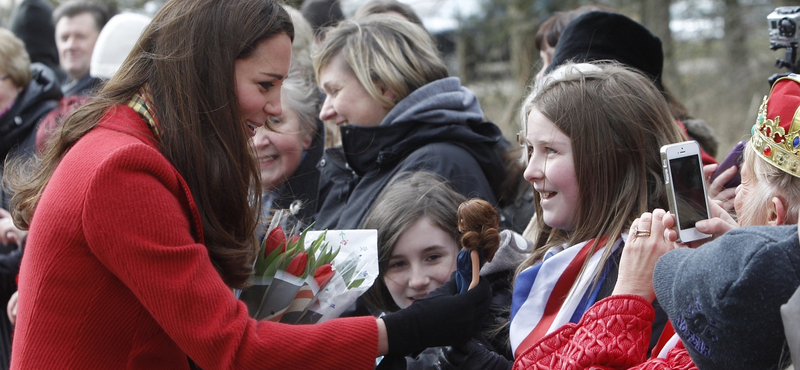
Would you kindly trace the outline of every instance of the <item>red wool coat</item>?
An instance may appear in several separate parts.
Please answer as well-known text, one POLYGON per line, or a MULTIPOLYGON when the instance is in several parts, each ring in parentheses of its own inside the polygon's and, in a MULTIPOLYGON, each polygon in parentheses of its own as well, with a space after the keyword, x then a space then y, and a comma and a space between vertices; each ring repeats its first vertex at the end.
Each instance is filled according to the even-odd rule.
POLYGON ((42 195, 31 226, 20 274, 18 316, 12 355, 12 369, 189 369, 188 356, 204 369, 373 369, 378 346, 376 319, 368 317, 337 320, 314 326, 298 326, 256 321, 248 317, 246 306, 235 298, 215 270, 202 243, 202 228, 194 202, 181 176, 157 150, 147 125, 128 107, 118 106, 102 123, 77 142, 63 158, 42 195))
POLYGON ((688 353, 681 343, 669 351, 666 358, 647 359, 646 357, 655 313, 651 303, 637 295, 613 295, 598 302, 585 312, 578 324, 570 323, 549 334, 520 355, 515 361, 513 370, 547 370, 551 369, 572 370, 620 370, 624 369, 639 370, 697 370, 688 353))

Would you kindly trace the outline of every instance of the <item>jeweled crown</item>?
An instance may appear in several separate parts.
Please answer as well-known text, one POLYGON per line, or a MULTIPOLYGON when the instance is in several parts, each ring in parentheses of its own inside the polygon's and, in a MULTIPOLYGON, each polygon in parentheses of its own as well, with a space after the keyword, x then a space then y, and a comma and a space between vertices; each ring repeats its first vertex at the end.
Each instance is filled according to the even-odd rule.
POLYGON ((765 96, 759 109, 756 122, 752 129, 752 137, 749 144, 761 158, 783 171, 800 178, 800 77, 794 73, 776 80, 768 97, 765 96))

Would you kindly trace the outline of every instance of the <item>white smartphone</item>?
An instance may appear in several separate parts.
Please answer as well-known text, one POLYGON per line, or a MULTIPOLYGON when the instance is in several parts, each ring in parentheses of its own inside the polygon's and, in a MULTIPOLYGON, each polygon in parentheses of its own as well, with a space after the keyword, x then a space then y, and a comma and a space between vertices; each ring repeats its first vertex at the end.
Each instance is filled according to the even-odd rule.
POLYGON ((661 153, 665 182, 667 188, 670 211, 676 218, 676 224, 675 228, 678 233, 678 242, 689 242, 710 237, 711 235, 700 232, 694 227, 697 221, 711 218, 705 184, 699 145, 696 141, 687 141, 674 144, 666 145, 661 148, 661 153))

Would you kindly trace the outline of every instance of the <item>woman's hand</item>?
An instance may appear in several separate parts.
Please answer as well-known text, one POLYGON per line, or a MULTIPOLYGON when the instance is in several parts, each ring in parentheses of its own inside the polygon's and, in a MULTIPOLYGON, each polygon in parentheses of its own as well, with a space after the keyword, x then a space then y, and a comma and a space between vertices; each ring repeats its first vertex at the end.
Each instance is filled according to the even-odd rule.
MULTIPOLYGON (((703 233, 712 235, 712 237, 694 241, 684 245, 691 248, 696 248, 735 228, 740 226, 723 207, 713 201, 708 203, 711 213, 711 219, 698 221, 695 225, 696 229, 703 233)), ((676 224, 676 219, 671 213, 667 213, 663 218, 664 228, 664 238, 669 241, 677 243, 678 233, 674 228, 676 224)))
POLYGON ((727 212, 733 212, 734 210, 735 187, 731 188, 725 188, 724 185, 732 179, 733 179, 738 171, 737 166, 732 166, 715 178, 714 181, 709 183, 708 181, 718 166, 717 164, 703 166, 703 171, 707 181, 708 197, 715 203, 719 205, 727 212))
POLYGON ((644 213, 632 223, 628 238, 624 247, 620 263, 618 279, 612 294, 633 294, 641 296, 649 301, 653 301, 656 298, 652 281, 654 268, 657 261, 664 253, 675 248, 675 244, 665 239, 663 219, 666 213, 663 209, 657 209, 650 213, 644 213))

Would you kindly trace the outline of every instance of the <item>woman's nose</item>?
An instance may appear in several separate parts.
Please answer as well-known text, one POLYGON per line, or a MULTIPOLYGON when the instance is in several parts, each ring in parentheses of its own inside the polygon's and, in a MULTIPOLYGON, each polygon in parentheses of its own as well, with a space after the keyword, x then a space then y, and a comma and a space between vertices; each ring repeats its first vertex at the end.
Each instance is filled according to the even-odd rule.
POLYGON ((262 148, 267 146, 270 144, 269 135, 269 129, 265 126, 256 128, 256 134, 253 138, 253 143, 256 148, 262 148))
POLYGON ((326 121, 330 120, 334 117, 336 113, 333 107, 332 100, 330 96, 326 96, 326 97, 321 108, 319 117, 322 121, 326 121))
POLYGON ((270 116, 274 117, 278 117, 282 115, 282 109, 280 96, 279 89, 277 95, 275 98, 268 100, 264 107, 264 112, 270 116))

